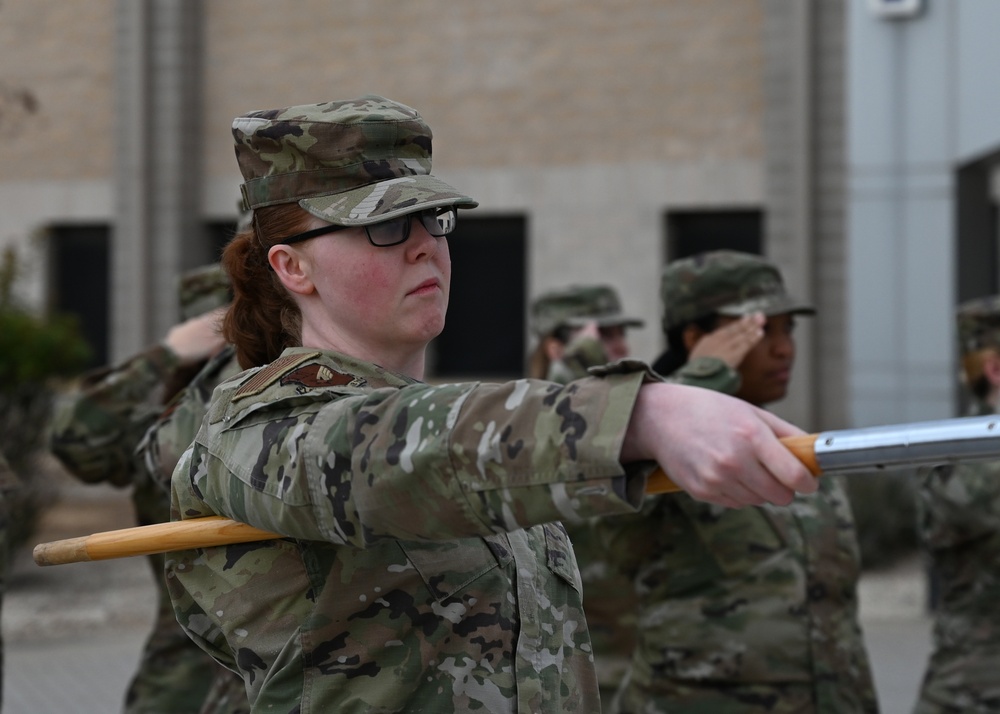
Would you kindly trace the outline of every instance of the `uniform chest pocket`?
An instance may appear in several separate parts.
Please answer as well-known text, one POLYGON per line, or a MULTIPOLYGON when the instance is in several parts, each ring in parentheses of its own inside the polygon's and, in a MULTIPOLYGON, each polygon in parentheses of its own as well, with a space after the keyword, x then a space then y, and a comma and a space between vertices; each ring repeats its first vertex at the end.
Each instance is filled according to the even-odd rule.
POLYGON ((787 540, 780 527, 767 509, 751 507, 735 510, 687 499, 677 499, 681 509, 688 517, 694 531, 714 562, 725 576, 732 577, 744 576, 787 549, 787 540))
POLYGON ((470 538, 432 543, 413 541, 398 541, 399 546, 413 565, 435 600, 442 601, 454 596, 476 580, 495 568, 505 566, 513 558, 506 534, 498 534, 482 538, 470 538))

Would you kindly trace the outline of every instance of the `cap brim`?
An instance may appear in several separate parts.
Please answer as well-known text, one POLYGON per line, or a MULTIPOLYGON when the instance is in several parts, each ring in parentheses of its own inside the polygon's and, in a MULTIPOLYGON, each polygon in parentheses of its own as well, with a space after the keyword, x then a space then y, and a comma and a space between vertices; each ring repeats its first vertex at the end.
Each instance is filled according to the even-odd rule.
POLYGON ((582 317, 570 318, 564 323, 571 327, 581 327, 591 322, 595 322, 600 327, 622 326, 623 327, 641 327, 645 325, 645 321, 637 318, 628 317, 620 315, 612 315, 614 316, 591 317, 582 317))
POLYGON ((720 315, 738 317, 758 312, 768 316, 783 314, 792 314, 815 315, 815 308, 808 304, 797 300, 787 295, 771 295, 747 300, 739 303, 724 306, 715 311, 720 315))
POLYGON ((414 175, 389 179, 339 193, 301 199, 297 202, 305 210, 318 218, 336 225, 353 226, 369 225, 425 209, 449 206, 460 208, 475 208, 479 203, 432 175, 414 175))

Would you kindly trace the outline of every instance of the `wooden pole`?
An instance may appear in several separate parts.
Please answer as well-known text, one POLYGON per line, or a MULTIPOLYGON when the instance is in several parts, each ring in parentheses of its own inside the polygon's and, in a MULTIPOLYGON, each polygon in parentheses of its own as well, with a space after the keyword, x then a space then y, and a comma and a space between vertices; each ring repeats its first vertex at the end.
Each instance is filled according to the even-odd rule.
POLYGON ((52 565, 145 555, 202 547, 240 543, 281 538, 281 535, 255 528, 247 524, 218 516, 211 516, 202 518, 148 525, 93 534, 86 536, 36 545, 33 551, 33 558, 38 565, 52 565))
MULTIPOLYGON (((281 538, 285 536, 255 528, 247 524, 217 516, 213 516, 117 530, 35 545, 33 557, 37 565, 46 566, 127 557, 204 547, 209 547, 281 538)), ((782 438, 782 443, 816 476, 820 471, 813 449, 817 434, 782 438)), ((656 469, 647 481, 647 493, 653 494, 682 491, 661 469, 656 469)))

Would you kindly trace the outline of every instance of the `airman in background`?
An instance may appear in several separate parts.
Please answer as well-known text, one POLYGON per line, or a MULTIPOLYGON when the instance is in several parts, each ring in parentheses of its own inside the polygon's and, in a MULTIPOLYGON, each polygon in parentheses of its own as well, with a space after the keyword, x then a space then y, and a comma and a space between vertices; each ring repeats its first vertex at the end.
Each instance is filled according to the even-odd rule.
MULTIPOLYGON (((215 387, 242 371, 232 346, 227 344, 223 349, 211 357, 182 391, 176 395, 148 429, 137 450, 137 455, 150 479, 161 489, 165 498, 169 501, 171 475, 181 456, 194 439, 200 427, 215 387)), ((225 667, 214 666, 215 676, 197 714, 249 714, 249 703, 242 679, 225 667)))
MULTIPOLYGON (((941 466, 922 474, 918 503, 921 540, 928 554, 939 590, 939 602, 934 616, 933 647, 914 714, 983 714, 1000 712, 1000 512, 1000 460, 941 466)), ((998 414, 1000 402, 1000 296, 991 296, 964 302, 956 312, 964 384, 972 398, 971 415, 998 414)))
POLYGON ((626 330, 643 326, 645 321, 623 314, 619 297, 614 288, 607 285, 573 285, 540 295, 531 305, 531 327, 537 344, 529 357, 528 373, 531 378, 546 379, 563 384, 586 375, 589 368, 609 363, 629 356, 630 352, 626 330))
MULTIPOLYGON (((857 582, 860 572, 859 554, 848 499, 836 479, 824 476, 815 494, 797 496, 789 506, 764 505, 736 510, 696 501, 684 493, 647 497, 641 516, 602 520, 601 529, 615 562, 633 579, 639 600, 638 643, 626 683, 618 695, 613 711, 631 714, 786 714, 835 714, 877 711, 877 699, 857 617, 857 582)), ((792 334, 796 315, 813 314, 813 308, 787 294, 778 268, 757 255, 720 250, 668 263, 662 275, 663 326, 669 349, 653 367, 669 379, 694 367, 693 355, 700 354, 697 372, 743 400, 761 407, 785 397, 796 350, 792 334)))
MULTIPOLYGON (((169 520, 169 494, 152 479, 136 449, 165 406, 225 344, 220 332, 221 320, 231 297, 227 278, 217 264, 184 273, 179 283, 182 322, 170 329, 163 342, 113 367, 97 370, 84 376, 77 389, 60 397, 54 409, 49 447, 72 475, 88 483, 108 482, 117 487, 131 487, 137 521, 141 526, 169 520)), ((125 694, 124 713, 131 714, 197 713, 220 667, 191 642, 177 624, 164 583, 162 554, 149 557, 157 588, 157 612, 152 631, 143 648, 137 670, 125 694)))

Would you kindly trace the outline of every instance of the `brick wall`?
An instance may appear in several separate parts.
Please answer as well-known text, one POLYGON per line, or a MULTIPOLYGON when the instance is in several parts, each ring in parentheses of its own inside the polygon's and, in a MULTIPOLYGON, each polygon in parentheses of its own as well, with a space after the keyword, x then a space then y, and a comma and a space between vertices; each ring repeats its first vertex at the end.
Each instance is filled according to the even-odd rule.
POLYGON ((0 143, 0 184, 12 182, 106 179, 111 175, 114 146, 113 123, 114 4, 112 0, 75 1, 45 0, 5 0, 0 6, 0 130, 4 138, 0 143), (25 89, 36 101, 33 111, 26 111, 11 93, 25 89))
MULTIPOLYGON (((245 110, 347 97, 372 91, 413 105, 425 115, 439 137, 438 158, 450 167, 480 169, 594 163, 755 159, 761 158, 761 10, 756 0, 664 0, 622 1, 510 0, 500 3, 457 3, 446 0, 400 3, 396 0, 300 1, 291 13, 286 5, 255 0, 220 0, 206 4, 208 127, 226 134, 231 117, 245 110)), ((225 141, 207 151, 211 173, 229 172, 233 154, 225 141)))

